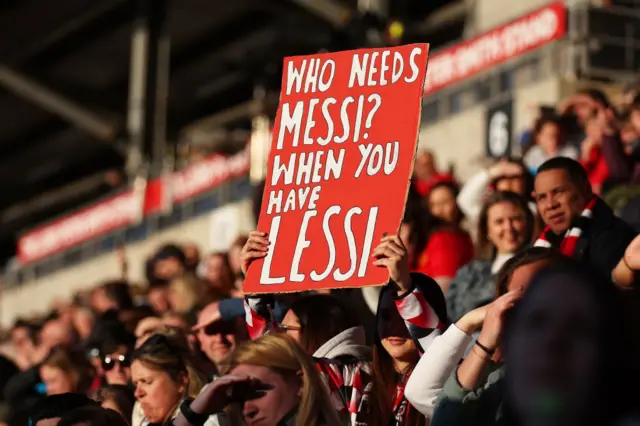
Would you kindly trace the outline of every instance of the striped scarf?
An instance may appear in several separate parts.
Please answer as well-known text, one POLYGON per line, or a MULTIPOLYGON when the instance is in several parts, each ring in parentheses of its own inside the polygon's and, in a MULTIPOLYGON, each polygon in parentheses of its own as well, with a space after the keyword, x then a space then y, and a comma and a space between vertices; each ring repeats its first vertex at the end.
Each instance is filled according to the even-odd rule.
POLYGON ((586 206, 579 217, 574 220, 569 228, 565 233, 561 241, 557 244, 558 236, 553 233, 549 226, 547 225, 533 246, 540 247, 557 248, 561 254, 571 257, 575 255, 577 244, 581 235, 588 227, 593 215, 593 209, 599 199, 597 197, 593 197, 586 206))

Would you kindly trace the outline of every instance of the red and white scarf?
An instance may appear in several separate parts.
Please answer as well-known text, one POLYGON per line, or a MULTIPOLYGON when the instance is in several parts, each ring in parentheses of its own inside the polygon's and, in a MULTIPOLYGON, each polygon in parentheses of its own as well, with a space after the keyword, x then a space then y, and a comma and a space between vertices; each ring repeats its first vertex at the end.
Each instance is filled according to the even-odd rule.
POLYGON ((593 209, 598 200, 598 197, 593 197, 582 212, 579 218, 573 221, 570 227, 566 232, 559 244, 552 244, 552 241, 558 241, 558 236, 553 233, 549 226, 546 226, 544 230, 538 238, 534 245, 537 247, 542 247, 555 248, 559 250, 561 254, 571 257, 575 255, 577 243, 580 237, 591 221, 593 213, 593 209))

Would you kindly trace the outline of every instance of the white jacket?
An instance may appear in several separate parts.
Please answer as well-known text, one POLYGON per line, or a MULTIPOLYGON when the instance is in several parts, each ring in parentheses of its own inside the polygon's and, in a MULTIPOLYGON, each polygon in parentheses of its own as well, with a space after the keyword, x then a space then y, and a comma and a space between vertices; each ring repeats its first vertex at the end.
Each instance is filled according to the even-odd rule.
POLYGON ((405 396, 412 405, 429 420, 432 418, 437 396, 443 388, 446 381, 456 368, 472 338, 453 324, 443 334, 436 337, 423 354, 411 375, 405 387, 405 396))

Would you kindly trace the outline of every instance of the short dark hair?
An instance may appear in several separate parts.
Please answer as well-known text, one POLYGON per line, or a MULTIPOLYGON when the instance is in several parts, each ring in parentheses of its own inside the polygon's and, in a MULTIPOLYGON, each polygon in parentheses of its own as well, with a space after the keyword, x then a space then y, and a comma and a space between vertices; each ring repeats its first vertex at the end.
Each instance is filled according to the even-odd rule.
POLYGON ((92 406, 90 407, 85 407, 74 410, 64 415, 58 424, 58 426, 76 426, 80 424, 87 424, 91 426, 127 426, 128 424, 122 416, 115 411, 97 406, 92 406))
POLYGON ((555 250, 545 247, 530 247, 521 251, 515 255, 504 264, 499 271, 496 278, 496 298, 501 296, 507 293, 509 284, 514 273, 520 267, 543 261, 552 262, 550 263, 562 262, 564 256, 555 250))
POLYGON ((102 287, 106 297, 110 300, 114 302, 119 310, 126 309, 131 309, 133 306, 133 301, 131 296, 129 284, 125 281, 119 280, 115 280, 113 281, 109 281, 102 284, 102 287))
POLYGON ((97 402, 80 393, 66 393, 62 394, 48 396, 39 401, 29 410, 31 414, 30 419, 30 423, 35 426, 38 421, 55 418, 60 418, 72 411, 84 407, 96 407, 100 406, 97 402))
POLYGON ((546 161, 538 168, 537 172, 538 174, 546 171, 555 170, 564 170, 568 175, 571 181, 582 187, 586 186, 590 188, 590 185, 587 173, 584 167, 577 161, 567 157, 555 157, 546 161))
POLYGON ((102 403, 109 400, 115 403, 119 410, 125 417, 130 419, 132 416, 133 410, 135 403, 135 399, 133 391, 128 385, 106 385, 96 391, 96 400, 102 403))

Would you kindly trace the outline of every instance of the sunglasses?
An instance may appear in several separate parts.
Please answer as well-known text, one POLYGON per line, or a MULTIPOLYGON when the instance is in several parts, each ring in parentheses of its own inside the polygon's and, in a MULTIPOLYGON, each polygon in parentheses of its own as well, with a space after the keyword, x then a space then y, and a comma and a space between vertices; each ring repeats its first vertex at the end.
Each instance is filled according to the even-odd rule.
POLYGON ((126 355, 121 355, 113 356, 107 355, 102 360, 102 367, 104 371, 109 371, 113 369, 116 363, 119 363, 121 367, 125 368, 130 366, 131 362, 130 357, 126 355))
POLYGON ((235 334, 236 331, 235 322, 226 321, 222 320, 223 321, 217 321, 213 323, 208 325, 202 329, 203 333, 209 336, 220 335, 226 335, 235 334))

